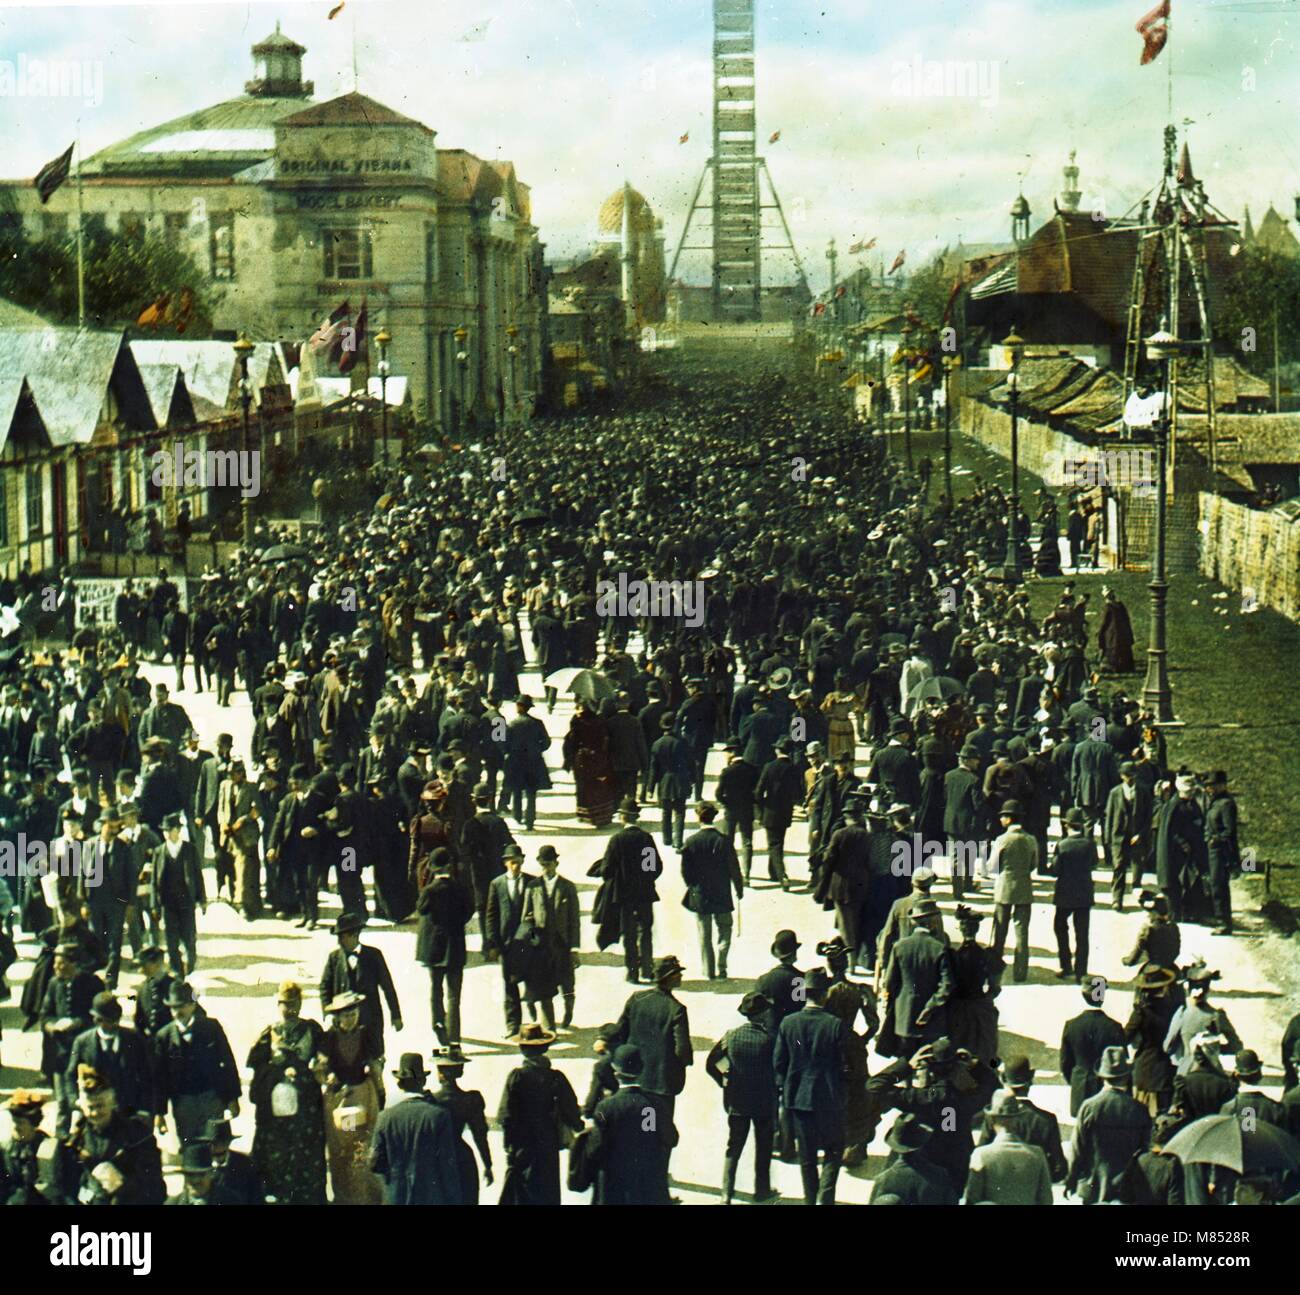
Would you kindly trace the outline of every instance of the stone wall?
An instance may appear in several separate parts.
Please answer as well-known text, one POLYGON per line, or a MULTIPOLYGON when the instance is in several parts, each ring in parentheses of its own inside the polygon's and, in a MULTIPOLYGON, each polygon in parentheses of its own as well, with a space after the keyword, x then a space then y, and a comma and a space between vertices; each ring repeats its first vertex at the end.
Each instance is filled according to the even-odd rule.
POLYGON ((1257 510, 1202 491, 1199 497, 1200 527, 1202 536, 1200 572, 1268 607, 1294 619, 1300 618, 1300 524, 1277 512, 1257 510))

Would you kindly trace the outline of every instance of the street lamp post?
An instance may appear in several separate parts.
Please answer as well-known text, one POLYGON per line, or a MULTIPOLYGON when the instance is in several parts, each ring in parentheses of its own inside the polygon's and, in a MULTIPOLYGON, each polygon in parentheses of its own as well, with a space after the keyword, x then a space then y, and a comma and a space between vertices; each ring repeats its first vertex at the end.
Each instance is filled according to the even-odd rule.
MULTIPOLYGON (((242 456, 247 465, 250 448, 250 421, 249 414, 252 397, 252 391, 248 371, 249 359, 255 346, 242 333, 233 345, 240 373, 238 386, 242 412, 242 456)), ((251 548, 253 540, 253 524, 251 508, 251 498, 246 493, 241 500, 243 543, 245 548, 251 548)))
POLYGON ((386 385, 390 370, 388 355, 388 347, 392 339, 386 328, 382 328, 376 337, 380 355, 378 366, 381 384, 381 460, 384 470, 388 468, 388 408, 386 394, 386 385))
POLYGON ((1019 521, 1020 504, 1018 474, 1018 369, 1025 341, 1016 334, 1013 327, 1012 332, 1001 342, 1010 360, 1010 373, 1008 378, 1011 433, 1010 453, 1011 459, 1011 486, 1007 549, 1004 564, 1003 577, 1008 584, 1019 584, 1022 579, 1019 521))
POLYGON ((467 422, 466 395, 469 354, 465 348, 468 332, 462 325, 456 329, 453 335, 457 345, 456 360, 459 372, 459 410, 457 432, 462 432, 467 422))
POLYGON ((505 332, 508 339, 507 350, 510 366, 510 397, 513 416, 507 419, 507 425, 513 425, 515 416, 519 414, 520 404, 517 385, 517 364, 519 349, 517 341, 519 330, 516 325, 512 324, 506 328, 505 332))
POLYGON ((1167 460, 1170 429, 1173 365, 1181 345, 1162 323, 1162 328, 1146 339, 1145 350, 1150 360, 1164 365, 1164 393, 1161 412, 1155 427, 1157 457, 1156 510, 1152 550, 1152 578, 1150 584, 1150 622, 1147 673, 1143 689, 1143 703, 1155 716, 1157 724, 1174 722, 1171 690, 1168 676, 1167 611, 1168 584, 1166 570, 1167 484, 1167 460))
POLYGON ((960 356, 946 355, 943 360, 945 382, 944 395, 944 454, 945 498, 948 509, 953 507, 951 418, 952 402, 952 378, 955 371, 961 366, 960 356))

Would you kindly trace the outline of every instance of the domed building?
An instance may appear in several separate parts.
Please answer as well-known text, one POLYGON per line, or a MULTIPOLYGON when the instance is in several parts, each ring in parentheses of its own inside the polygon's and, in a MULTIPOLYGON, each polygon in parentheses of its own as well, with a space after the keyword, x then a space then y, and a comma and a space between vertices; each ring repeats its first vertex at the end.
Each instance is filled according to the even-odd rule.
MULTIPOLYGON (((356 91, 325 102, 313 101, 313 82, 302 79, 305 49, 278 29, 252 47, 253 74, 242 95, 144 130, 87 158, 80 169, 85 218, 124 235, 155 234, 175 242, 221 291, 214 313, 214 336, 230 339, 243 332, 256 341, 302 342, 346 302, 354 321, 365 303, 370 339, 383 327, 391 334, 391 372, 407 377, 416 416, 454 431, 468 420, 485 423, 525 416, 540 389, 545 317, 545 274, 528 191, 509 161, 486 161, 462 149, 438 147, 434 130, 356 91)), ((0 205, 34 238, 62 235, 74 228, 78 185, 67 182, 42 206, 30 179, 0 181, 0 205)))
POLYGON ((627 327, 638 333, 643 326, 662 322, 665 316, 665 267, 663 221, 656 217, 646 198, 626 182, 602 203, 598 219, 596 257, 617 260, 618 272, 614 277, 620 299, 624 302, 627 327))

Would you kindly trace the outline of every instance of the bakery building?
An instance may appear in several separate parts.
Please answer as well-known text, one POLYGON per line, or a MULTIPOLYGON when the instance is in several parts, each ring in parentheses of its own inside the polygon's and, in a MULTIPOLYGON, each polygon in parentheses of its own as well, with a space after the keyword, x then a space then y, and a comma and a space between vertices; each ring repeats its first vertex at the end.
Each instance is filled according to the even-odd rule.
MULTIPOLYGON (((305 48, 277 31, 253 47, 254 75, 240 96, 146 130, 87 158, 81 169, 85 218, 124 233, 151 231, 178 243, 221 291, 214 313, 214 335, 231 340, 241 332, 254 341, 301 342, 345 301, 355 321, 364 303, 371 372, 377 373, 379 355, 373 339, 382 327, 390 333, 390 373, 406 377, 415 416, 447 430, 527 417, 541 388, 545 300, 542 246, 531 218, 529 191, 508 161, 486 161, 462 149, 439 148, 434 130, 356 91, 319 103, 302 74, 305 48)), ((9 207, 35 237, 73 229, 78 184, 67 182, 43 208, 29 179, 5 181, 9 207)))

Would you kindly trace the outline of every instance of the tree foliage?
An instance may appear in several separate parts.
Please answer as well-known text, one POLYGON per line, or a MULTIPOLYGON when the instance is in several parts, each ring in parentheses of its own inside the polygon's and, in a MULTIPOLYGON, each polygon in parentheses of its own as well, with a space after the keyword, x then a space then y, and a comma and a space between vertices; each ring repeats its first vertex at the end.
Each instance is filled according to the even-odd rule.
MULTIPOLYGON (((166 293, 176 304, 186 288, 193 303, 182 331, 174 320, 160 324, 158 336, 209 337, 219 290, 213 287, 191 257, 163 236, 146 233, 136 235, 108 231, 100 219, 87 218, 84 234, 86 321, 91 328, 118 328, 135 323, 141 312, 166 293)), ((56 324, 76 324, 78 316, 76 233, 30 239, 16 220, 0 225, 0 294, 56 324)))
POLYGON ((1263 376, 1270 374, 1273 362, 1273 329, 1276 309, 1279 358, 1284 364, 1300 357, 1300 261, 1255 247, 1243 247, 1218 285, 1219 307, 1212 324, 1219 351, 1235 355, 1243 366, 1263 376))

